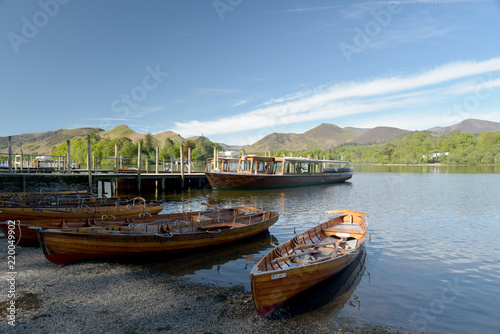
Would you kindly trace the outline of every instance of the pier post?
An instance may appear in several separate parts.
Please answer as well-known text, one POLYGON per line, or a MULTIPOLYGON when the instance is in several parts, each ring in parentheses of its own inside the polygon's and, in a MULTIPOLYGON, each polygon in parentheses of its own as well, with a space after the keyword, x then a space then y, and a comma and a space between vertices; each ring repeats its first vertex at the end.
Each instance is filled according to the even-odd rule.
POLYGON ((156 150, 156 154, 155 159, 156 157, 156 162, 155 171, 157 175, 159 172, 159 148, 157 145, 156 150))
POLYGON ((188 174, 191 174, 191 147, 189 147, 188 150, 188 174))
POLYGON ((214 145, 213 158, 213 166, 210 166, 210 169, 209 172, 212 168, 215 169, 217 168, 217 150, 215 146, 214 145))
POLYGON ((8 136, 9 147, 8 156, 8 163, 9 173, 12 173, 12 137, 10 136, 8 136))
POLYGON ((180 160, 181 178, 181 187, 183 190, 184 186, 184 176, 183 159, 183 151, 184 147, 182 144, 180 147, 180 160))
POLYGON ((67 140, 67 169, 68 173, 71 173, 71 155, 70 140, 67 140))
POLYGON ((138 155, 137 168, 138 172, 137 179, 137 184, 138 194, 140 197, 141 191, 141 141, 139 141, 138 144, 138 155))
POLYGON ((114 173, 118 173, 118 144, 115 144, 115 156, 114 169, 114 173))
POLYGON ((91 139, 90 135, 87 136, 88 140, 88 148, 87 165, 89 181, 89 189, 91 193, 92 191, 92 162, 91 157, 92 159, 91 146, 91 139))

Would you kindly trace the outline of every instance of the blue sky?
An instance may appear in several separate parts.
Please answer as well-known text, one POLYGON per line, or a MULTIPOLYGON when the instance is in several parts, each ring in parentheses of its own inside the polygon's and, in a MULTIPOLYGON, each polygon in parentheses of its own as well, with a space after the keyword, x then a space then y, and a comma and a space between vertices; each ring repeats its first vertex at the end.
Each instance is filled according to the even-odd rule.
POLYGON ((124 123, 139 133, 156 133, 171 130, 185 137, 204 135, 215 141, 236 145, 252 143, 272 132, 301 133, 323 123, 357 127, 393 126, 409 130, 418 130, 454 124, 468 118, 477 118, 500 122, 500 0, 329 1, 269 0, 150 1, 44 0, 32 1, 0 0, 0 110, 2 117, 0 136, 83 127, 99 127, 107 130, 124 123))

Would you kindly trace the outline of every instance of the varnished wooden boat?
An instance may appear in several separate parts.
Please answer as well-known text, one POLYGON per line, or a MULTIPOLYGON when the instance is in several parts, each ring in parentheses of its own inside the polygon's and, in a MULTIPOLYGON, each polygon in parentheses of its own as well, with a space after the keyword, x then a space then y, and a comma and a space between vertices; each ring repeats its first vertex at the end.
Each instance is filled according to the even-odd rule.
POLYGON ((268 212, 249 207, 236 207, 233 215, 228 217, 186 221, 171 219, 163 219, 150 223, 128 225, 127 227, 119 226, 95 227, 72 229, 50 229, 37 231, 41 247, 47 259, 56 264, 66 264, 93 259, 161 252, 174 252, 222 244, 232 242, 253 236, 266 230, 278 220, 279 216, 276 212, 268 212))
MULTIPOLYGON (((57 229, 78 228, 107 225, 126 226, 130 224, 142 224, 159 220, 160 219, 166 219, 182 221, 191 221, 217 219, 228 217, 234 215, 234 209, 218 209, 212 206, 212 210, 202 211, 196 211, 184 213, 175 213, 156 215, 149 215, 118 217, 107 216, 99 218, 51 219, 29 220, 18 220, 13 223, 15 227, 11 227, 16 245, 23 246, 40 246, 36 229, 57 229)), ((0 222, 0 228, 7 237, 9 233, 9 221, 0 222)))
POLYGON ((250 274, 254 304, 259 315, 267 316, 288 299, 313 286, 321 281, 338 273, 356 259, 366 240, 367 226, 365 219, 368 215, 360 212, 345 210, 326 211, 327 214, 344 213, 336 217, 316 226, 281 244, 265 255, 253 268, 250 274))
POLYGON ((304 186, 344 182, 352 177, 352 168, 346 167, 349 162, 345 161, 324 160, 288 157, 283 158, 263 157, 248 155, 238 159, 230 158, 221 158, 215 161, 208 159, 205 173, 210 184, 213 189, 261 189, 304 186), (339 167, 325 167, 335 165, 339 167))
POLYGON ((34 194, 27 194, 29 195, 22 196, 0 197, 0 207, 51 207, 88 205, 86 206, 96 206, 115 205, 117 201, 122 202, 119 197, 103 197, 92 194, 65 194, 61 195, 57 194, 46 194, 42 195, 34 194))
POLYGON ((27 220, 46 219, 99 218, 109 216, 117 217, 143 215, 151 215, 159 213, 163 210, 163 205, 159 204, 147 204, 143 198, 135 198, 132 203, 125 205, 87 206, 88 205, 53 207, 0 207, 0 221, 13 220, 27 220))

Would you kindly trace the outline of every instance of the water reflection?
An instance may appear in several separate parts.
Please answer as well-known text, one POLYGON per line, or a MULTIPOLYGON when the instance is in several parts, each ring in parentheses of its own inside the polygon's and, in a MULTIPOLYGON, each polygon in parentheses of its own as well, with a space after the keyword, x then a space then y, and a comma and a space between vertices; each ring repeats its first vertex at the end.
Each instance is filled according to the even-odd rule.
MULTIPOLYGON (((435 164, 429 165, 383 165, 361 164, 353 164, 354 169, 354 173, 359 172, 398 173, 434 173, 467 174, 495 174, 500 173, 500 165, 489 165, 467 166, 462 166, 440 165, 435 164)), ((356 178, 354 174, 353 179, 356 178)))
MULTIPOLYGON (((500 293, 498 282, 500 275, 500 207, 497 202, 500 197, 500 166, 457 167, 453 166, 376 166, 355 165, 355 173, 350 182, 341 184, 255 191, 194 190, 165 195, 165 212, 191 211, 205 209, 202 202, 210 202, 220 206, 249 205, 280 213, 280 219, 269 230, 275 241, 283 242, 317 224, 324 211, 336 209, 352 209, 370 214, 369 225, 372 241, 365 246, 370 261, 359 259, 362 264, 354 267, 351 280, 348 270, 316 287, 318 293, 305 295, 293 306, 282 308, 279 315, 284 318, 293 316, 332 323, 335 319, 348 318, 355 322, 436 333, 498 333, 499 324, 497 316, 500 300, 492 297, 500 293), (442 304, 441 296, 447 285, 456 283, 458 293, 452 303, 442 304), (425 328, 420 326, 421 310, 435 313, 425 313, 425 328), (363 275, 366 266, 371 276, 363 275)), ((199 252, 146 264, 149 268, 184 276, 195 282, 223 285, 243 285, 249 290, 249 273, 254 263, 245 259, 246 255, 261 256, 271 249, 268 238, 264 237, 262 243, 242 242, 226 246, 224 251, 214 250, 199 252), (203 253, 203 260, 196 260, 203 253)))
MULTIPOLYGON (((152 254, 146 258, 143 256, 118 260, 116 261, 140 266, 148 270, 166 273, 170 275, 185 277, 189 278, 205 270, 212 271, 213 276, 220 275, 222 270, 226 267, 236 270, 235 262, 238 262, 239 270, 244 271, 245 282, 248 278, 248 273, 255 263, 250 256, 257 252, 263 251, 269 247, 270 243, 277 242, 277 239, 267 231, 253 237, 230 244, 226 244, 202 249, 177 253, 168 253, 152 254)), ((237 274, 229 280, 234 284, 242 284, 243 282, 237 274)))

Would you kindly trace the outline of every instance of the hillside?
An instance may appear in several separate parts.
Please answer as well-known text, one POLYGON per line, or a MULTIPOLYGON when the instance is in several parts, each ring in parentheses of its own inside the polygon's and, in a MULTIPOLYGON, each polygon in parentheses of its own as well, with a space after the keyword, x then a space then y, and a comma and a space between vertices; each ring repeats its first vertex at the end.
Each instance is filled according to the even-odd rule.
MULTIPOLYGON (((220 144, 230 150, 239 150, 243 149, 247 152, 257 153, 284 149, 285 150, 299 151, 315 149, 329 149, 344 144, 357 144, 362 145, 385 142, 409 131, 396 128, 381 126, 370 129, 350 127, 342 128, 332 124, 324 123, 301 134, 293 133, 271 133, 250 146, 235 146, 220 144)), ((97 131, 100 137, 110 139, 128 137, 135 143, 146 136, 131 129, 126 125, 122 125, 110 130, 95 128, 62 129, 55 131, 50 131, 39 133, 30 133, 12 136, 12 148, 14 153, 37 154, 43 155, 50 154, 52 148, 69 140, 73 141, 84 138, 93 131, 97 131)), ((443 135, 455 130, 477 134, 482 132, 495 131, 500 131, 500 123, 474 119, 468 119, 449 127, 436 127, 426 130, 438 135, 443 135)), ((164 147, 165 139, 170 138, 176 145, 187 141, 179 135, 171 131, 167 131, 153 135, 160 147, 164 147)), ((0 137, 0 153, 8 153, 8 137, 0 137)), ((194 141, 199 137, 190 137, 194 141)))
MULTIPOLYGON (((111 130, 104 131, 98 134, 103 138, 114 139, 116 138, 127 137, 131 139, 133 143, 135 143, 144 138, 147 134, 141 134, 131 129, 126 125, 121 125, 111 130)), ((171 131, 166 131, 152 136, 158 141, 160 146, 163 146, 166 138, 170 138, 175 144, 186 142, 183 138, 177 134, 171 131)))
POLYGON ((391 127, 377 127, 367 131, 347 143, 354 144, 371 144, 384 142, 396 137, 402 134, 409 132, 410 131, 391 127))
POLYGON ((252 145, 245 147, 245 151, 250 152, 266 152, 270 150, 277 150, 285 148, 292 147, 297 148, 297 150, 304 150, 308 149, 306 143, 302 140, 300 134, 289 133, 285 134, 281 133, 273 133, 266 136, 252 145))
POLYGON ((467 119, 455 125, 444 127, 436 127, 428 129, 427 131, 435 133, 441 135, 447 134, 455 130, 458 130, 462 132, 467 132, 471 133, 476 134, 483 132, 496 131, 500 131, 500 123, 496 122, 474 119, 467 119))
MULTIPOLYGON (((12 136, 12 152, 17 153, 22 152, 26 154, 36 153, 42 155, 50 154, 51 149, 56 146, 69 140, 75 140, 85 138, 90 133, 95 130, 99 131, 103 131, 102 129, 94 128, 78 128, 76 129, 62 129, 55 131, 50 131, 39 133, 30 133, 12 136)), ((0 137, 0 153, 8 153, 9 147, 8 137, 0 137)))
POLYGON ((267 136, 252 145, 245 148, 246 152, 264 152, 270 150, 279 150, 281 149, 297 151, 315 149, 328 149, 345 143, 358 144, 362 144, 382 142, 397 136, 407 131, 394 128, 383 127, 372 129, 366 129, 350 127, 342 128, 332 124, 324 123, 302 134, 288 133, 289 134, 278 133, 274 133, 267 136))

